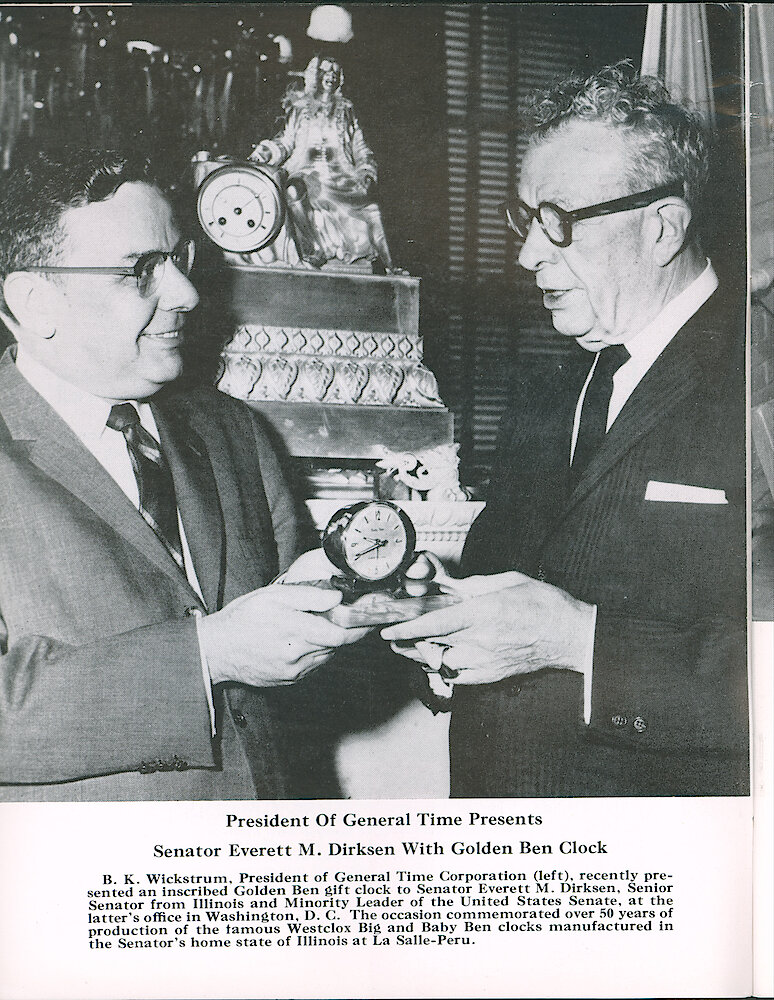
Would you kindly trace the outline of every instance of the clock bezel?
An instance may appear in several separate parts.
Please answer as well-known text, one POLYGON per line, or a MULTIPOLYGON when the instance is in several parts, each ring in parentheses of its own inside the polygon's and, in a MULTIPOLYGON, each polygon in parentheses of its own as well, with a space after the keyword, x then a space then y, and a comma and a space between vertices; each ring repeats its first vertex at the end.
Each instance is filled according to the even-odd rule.
POLYGON ((260 164, 244 161, 231 161, 208 173, 200 185, 197 194, 197 216, 202 230, 213 243, 224 251, 232 253, 253 253, 265 248, 277 238, 285 221, 286 213, 285 203, 280 183, 270 170, 260 164), (203 214, 202 207, 204 195, 216 180, 222 180, 225 175, 235 171, 246 173, 263 178, 271 191, 277 210, 274 223, 263 237, 250 247, 242 245, 236 247, 214 237, 203 214))

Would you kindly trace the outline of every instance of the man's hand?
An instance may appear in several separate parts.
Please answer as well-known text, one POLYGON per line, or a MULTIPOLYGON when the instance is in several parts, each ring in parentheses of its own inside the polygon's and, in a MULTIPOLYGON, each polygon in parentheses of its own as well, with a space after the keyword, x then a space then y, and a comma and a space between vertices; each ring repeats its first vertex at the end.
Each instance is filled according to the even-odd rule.
POLYGON ((333 576, 340 575, 340 571, 328 560, 322 548, 320 547, 308 551, 297 557, 293 563, 273 582, 286 584, 293 583, 318 582, 331 579, 333 576))
MULTIPOLYGON (((584 672, 591 655, 593 607, 575 599, 560 589, 515 572, 509 572, 493 577, 477 577, 452 582, 465 597, 461 603, 382 630, 382 635, 397 653, 427 663, 428 643, 441 647, 443 665, 458 684, 485 684, 547 668, 566 669, 584 672)), ((441 665, 440 654, 435 669, 441 665)))
POLYGON ((368 629, 343 629, 321 615, 341 602, 342 592, 310 586, 273 584, 245 595, 231 602, 220 611, 198 620, 199 638, 213 683, 236 681, 258 687, 271 687, 291 684, 328 660, 339 647, 355 642, 367 633, 368 629))

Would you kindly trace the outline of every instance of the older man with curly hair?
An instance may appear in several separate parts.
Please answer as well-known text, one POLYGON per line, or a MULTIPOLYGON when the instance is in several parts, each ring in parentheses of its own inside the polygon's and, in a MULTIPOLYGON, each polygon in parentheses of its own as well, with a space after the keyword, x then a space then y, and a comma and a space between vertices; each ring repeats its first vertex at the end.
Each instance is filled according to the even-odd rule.
POLYGON ((676 103, 656 79, 640 78, 624 63, 588 78, 566 80, 535 101, 533 129, 507 220, 521 241, 519 264, 533 274, 555 329, 581 346, 574 361, 561 360, 522 374, 503 424, 488 504, 467 538, 463 569, 477 576, 458 584, 466 599, 459 605, 384 631, 399 650, 415 655, 417 639, 441 646, 440 669, 453 683, 451 742, 453 796, 574 796, 747 794, 749 780, 745 619, 744 307, 723 295, 700 238, 707 172, 707 148, 699 119, 676 103))

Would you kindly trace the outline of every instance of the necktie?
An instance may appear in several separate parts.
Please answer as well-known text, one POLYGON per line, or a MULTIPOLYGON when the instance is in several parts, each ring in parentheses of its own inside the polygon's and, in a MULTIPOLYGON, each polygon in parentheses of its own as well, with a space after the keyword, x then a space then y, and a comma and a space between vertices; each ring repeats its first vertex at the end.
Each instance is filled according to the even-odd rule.
POLYGON ((138 411, 131 402, 113 405, 106 426, 123 433, 139 490, 139 509, 140 513, 162 542, 180 569, 185 570, 177 518, 177 508, 172 477, 158 442, 141 424, 138 411))
POLYGON ((628 350, 622 345, 610 345, 600 351, 591 381, 587 387, 581 412, 578 434, 572 463, 571 476, 573 484, 577 483, 586 467, 604 440, 610 401, 613 389, 613 375, 630 357, 628 350))

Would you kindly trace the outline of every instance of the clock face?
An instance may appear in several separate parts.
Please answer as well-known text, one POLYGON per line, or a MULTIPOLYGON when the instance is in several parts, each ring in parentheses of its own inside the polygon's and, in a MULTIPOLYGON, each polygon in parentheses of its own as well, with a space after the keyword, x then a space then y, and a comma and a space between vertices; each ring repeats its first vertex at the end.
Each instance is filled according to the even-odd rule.
POLYGON ((224 250, 239 253, 249 253, 263 248, 277 236, 284 220, 284 209, 280 188, 270 173, 261 167, 248 164, 227 164, 208 175, 200 186, 198 198, 198 213, 200 224, 209 237, 224 250))
POLYGON ((393 505, 385 502, 375 501, 360 504, 336 515, 329 526, 332 531, 326 538, 324 545, 326 552, 335 564, 346 572, 370 583, 388 579, 405 567, 413 554, 415 535, 413 526, 407 516, 393 505))

